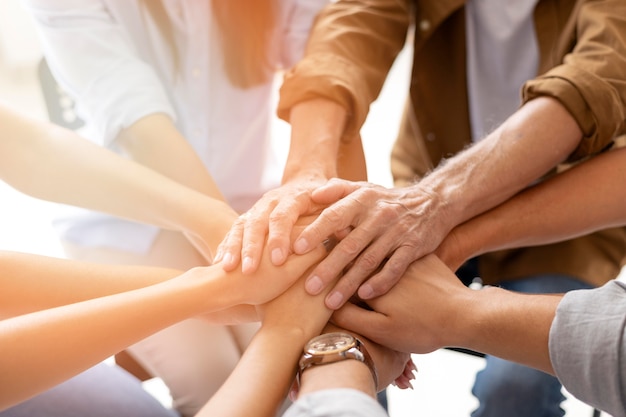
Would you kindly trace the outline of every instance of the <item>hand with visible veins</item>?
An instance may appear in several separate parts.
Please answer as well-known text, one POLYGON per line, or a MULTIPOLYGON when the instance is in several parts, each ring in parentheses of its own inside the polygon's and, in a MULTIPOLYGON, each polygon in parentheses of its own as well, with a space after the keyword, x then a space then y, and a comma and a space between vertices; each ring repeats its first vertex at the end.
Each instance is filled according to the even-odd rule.
POLYGON ((330 205, 299 235, 294 244, 294 252, 301 254, 306 253, 329 236, 335 236, 341 240, 332 252, 311 273, 305 286, 309 294, 316 294, 327 286, 329 282, 343 272, 343 276, 326 299, 327 307, 334 309, 340 308, 357 290, 360 298, 366 300, 382 295, 395 285, 410 264, 417 259, 431 252, 438 246, 449 230, 446 220, 445 206, 438 201, 437 197, 418 187, 389 189, 364 182, 358 183, 334 179, 313 192, 313 201, 321 205, 330 205))

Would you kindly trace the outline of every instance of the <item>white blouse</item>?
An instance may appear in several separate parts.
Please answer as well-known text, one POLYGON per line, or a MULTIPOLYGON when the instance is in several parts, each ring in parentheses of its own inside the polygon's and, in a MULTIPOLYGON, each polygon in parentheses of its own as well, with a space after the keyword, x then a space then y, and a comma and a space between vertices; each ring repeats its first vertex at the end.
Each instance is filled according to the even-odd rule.
MULTIPOLYGON (((42 39, 45 56, 53 73, 59 82, 77 102, 77 113, 87 124, 83 134, 91 140, 115 150, 115 139, 120 131, 148 114, 164 113, 170 116, 198 154, 233 208, 238 211, 245 211, 267 190, 279 185, 283 167, 273 152, 270 128, 275 105, 277 87, 273 81, 248 89, 240 89, 230 83, 224 67, 217 25, 213 20, 210 1, 182 0, 162 0, 171 21, 175 43, 179 53, 178 68, 174 66, 168 45, 137 0, 22 0, 34 18, 42 39)), ((72 214, 55 222, 63 238, 82 245, 105 245, 127 250, 146 252, 159 229, 137 224, 96 213, 73 209, 72 214)), ((272 44, 271 57, 278 68, 289 68, 301 57, 314 17, 329 0, 280 0, 280 12, 272 44)))

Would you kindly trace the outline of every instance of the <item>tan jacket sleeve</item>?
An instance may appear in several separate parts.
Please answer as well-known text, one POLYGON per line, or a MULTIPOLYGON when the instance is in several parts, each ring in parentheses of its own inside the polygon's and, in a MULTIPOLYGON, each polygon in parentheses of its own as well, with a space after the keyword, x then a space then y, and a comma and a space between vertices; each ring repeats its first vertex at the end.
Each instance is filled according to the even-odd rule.
POLYGON ((369 106, 378 96, 394 60, 405 44, 409 23, 411 19, 409 0, 370 0, 361 2, 342 1, 331 4, 324 9, 318 17, 313 29, 304 58, 286 74, 280 93, 278 116, 288 121, 290 109, 297 103, 315 98, 327 98, 343 106, 348 111, 349 119, 343 136, 350 138, 357 134, 365 120, 369 110, 369 106))
POLYGON ((602 151, 617 135, 625 133, 626 107, 626 3, 622 0, 600 0, 598 1, 579 1, 576 9, 571 18, 571 41, 576 43, 575 47, 563 57, 561 63, 533 80, 526 83, 523 89, 523 97, 525 102, 544 95, 553 97, 560 101, 576 119, 583 132, 584 137, 579 146, 571 156, 572 160, 602 151))

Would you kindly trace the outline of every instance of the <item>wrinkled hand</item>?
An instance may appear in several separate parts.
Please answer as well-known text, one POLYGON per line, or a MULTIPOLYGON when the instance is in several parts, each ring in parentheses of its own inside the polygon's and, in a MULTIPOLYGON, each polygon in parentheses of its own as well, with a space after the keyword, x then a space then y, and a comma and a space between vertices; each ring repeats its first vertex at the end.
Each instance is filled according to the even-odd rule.
POLYGON ((346 272, 325 302, 329 308, 340 308, 357 290, 360 298, 367 300, 385 293, 398 281, 410 263, 435 250, 452 226, 446 223, 445 204, 440 204, 437 197, 422 190, 418 186, 390 189, 363 182, 356 183, 338 179, 334 179, 312 193, 313 202, 320 206, 328 206, 314 222, 306 227, 294 244, 294 252, 305 253, 315 247, 328 236, 334 235, 342 239, 328 257, 316 267, 307 281, 306 288, 310 294, 317 294, 343 271, 346 272), (348 270, 343 270, 353 262, 348 270))
POLYGON ((334 313, 332 320, 340 326, 356 332, 378 343, 399 351, 413 353, 428 353, 445 346, 453 344, 456 331, 454 327, 457 318, 463 315, 463 308, 467 306, 474 292, 463 285, 449 268, 433 255, 428 255, 412 264, 402 279, 386 295, 367 301, 371 311, 349 303, 334 313))
POLYGON ((321 181, 293 181, 273 190, 269 191, 247 212, 238 218, 219 246, 217 251, 216 262, 221 262, 226 271, 233 271, 241 262, 243 273, 251 273, 257 270, 263 254, 264 246, 267 246, 267 253, 273 264, 280 265, 284 263, 290 251, 291 245, 291 232, 294 225, 300 216, 312 214, 317 212, 322 208, 311 200, 311 192, 321 185, 321 181))

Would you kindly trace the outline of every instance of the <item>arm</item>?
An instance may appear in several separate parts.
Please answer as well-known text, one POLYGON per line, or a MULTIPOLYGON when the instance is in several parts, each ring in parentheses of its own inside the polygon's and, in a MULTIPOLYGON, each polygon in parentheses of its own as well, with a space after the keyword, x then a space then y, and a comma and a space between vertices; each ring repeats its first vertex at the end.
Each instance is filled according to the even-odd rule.
POLYGON ((485 139, 441 164, 437 169, 413 186, 395 189, 335 180, 314 192, 313 200, 320 204, 333 204, 302 232, 294 246, 296 253, 304 253, 326 236, 346 230, 351 230, 327 258, 312 271, 310 285, 311 293, 322 288, 351 262, 356 261, 326 300, 329 307, 338 308, 357 290, 361 299, 369 299, 384 293, 397 282, 410 263, 435 249, 454 226, 502 202, 544 174, 568 156, 581 140, 582 134, 575 120, 559 102, 550 98, 543 97, 530 101, 485 139), (384 266, 377 271, 384 260, 384 266), (365 284, 360 285, 373 274, 365 284))
POLYGON ((376 342, 396 350, 417 353, 427 353, 446 346, 462 347, 494 355, 548 372, 553 373, 548 347, 548 337, 557 306, 562 296, 558 295, 540 295, 518 294, 493 287, 478 291, 465 287, 451 271, 434 255, 430 255, 413 263, 402 280, 384 296, 368 301, 374 311, 370 311, 348 304, 334 314, 333 319, 337 324, 359 333, 376 342))
POLYGON ((97 210, 133 220, 156 225, 168 229, 179 230, 192 237, 199 250, 210 259, 223 235, 237 215, 221 199, 220 193, 211 191, 206 195, 178 183, 143 166, 121 157, 80 137, 73 132, 54 125, 29 118, 12 110, 7 106, 0 104, 0 124, 4 129, 0 146, 0 178, 18 190, 37 198, 97 210))
POLYGON ((182 320, 203 313, 217 311, 241 304, 258 304, 267 302, 282 292, 301 275, 310 264, 319 260, 325 251, 321 248, 314 256, 292 256, 280 270, 266 261, 259 269, 256 276, 245 276, 239 272, 226 274, 219 265, 193 269, 172 279, 178 272, 153 268, 116 266, 104 266, 36 256, 6 253, 2 255, 1 295, 2 317, 20 315, 0 321, 0 337, 3 341, 0 358, 0 382, 4 388, 0 394, 0 410, 32 396, 74 375, 156 331, 182 320), (279 274, 281 279, 265 279, 279 274))
MULTIPOLYGON (((145 13, 140 2, 129 6, 98 0, 63 0, 52 3, 39 0, 29 0, 24 2, 33 17, 41 38, 45 56, 56 79, 76 100, 79 113, 85 118, 101 145, 118 147, 138 162, 190 188, 218 199, 223 199, 212 178, 193 149, 174 125, 177 115, 171 102, 167 83, 178 76, 164 42, 157 43, 148 23, 143 34, 132 33, 134 25, 142 25, 145 13), (153 42, 148 53, 141 42, 153 42), (152 54, 162 55, 162 59, 155 58, 152 54), (158 62, 152 66, 148 62, 158 62)), ((222 237, 228 229, 228 224, 218 229, 216 235, 222 237)))
POLYGON ((626 180, 626 149, 621 148, 602 154, 521 193, 499 206, 456 227, 448 236, 437 250, 437 254, 446 264, 454 269, 467 259, 488 252, 496 250, 545 244, 568 239, 604 228, 626 224, 626 213, 623 208, 623 204, 626 199, 626 191, 622 185, 626 180))
POLYGON ((201 410, 197 416, 273 416, 282 402, 286 397, 295 375, 296 366, 305 343, 312 337, 320 333, 332 313, 323 304, 323 294, 316 296, 310 296, 304 291, 302 278, 280 296, 259 309, 262 320, 262 326, 248 346, 233 372, 219 390, 201 410), (245 398, 247 401, 237 401, 236 398, 245 398), (267 379, 270 375, 272 379, 270 384, 267 379))
POLYGON ((405 44, 409 22, 409 2, 368 1, 368 7, 356 7, 348 2, 330 3, 318 16, 310 37, 305 56, 286 76, 281 91, 278 115, 291 123, 292 130, 290 150, 281 188, 270 193, 251 210, 224 243, 225 256, 231 259, 230 268, 237 266, 241 258, 250 258, 246 269, 253 270, 258 260, 265 234, 270 234, 267 242, 276 264, 282 262, 290 247, 290 229, 299 215, 315 213, 321 207, 310 198, 310 193, 329 179, 337 176, 352 180, 365 180, 363 151, 360 146, 359 131, 367 116, 370 104, 375 100, 397 55, 405 44))

